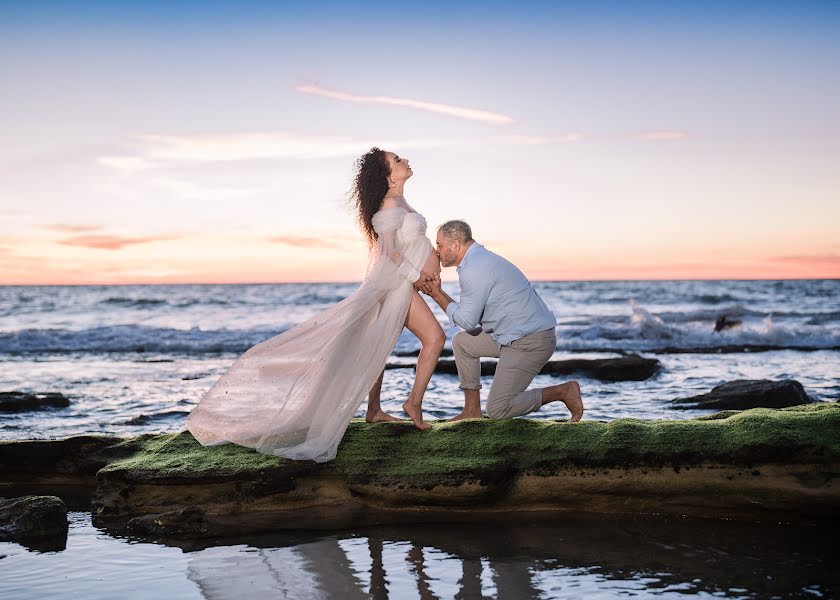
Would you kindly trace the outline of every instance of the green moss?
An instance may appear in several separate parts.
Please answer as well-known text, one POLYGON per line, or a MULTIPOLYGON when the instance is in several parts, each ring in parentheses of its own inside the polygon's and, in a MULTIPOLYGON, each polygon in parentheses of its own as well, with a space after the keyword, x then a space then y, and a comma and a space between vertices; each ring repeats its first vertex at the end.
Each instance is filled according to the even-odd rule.
POLYGON ((819 462, 840 461, 840 406, 833 402, 780 409, 753 409, 679 421, 653 421, 625 418, 609 422, 585 421, 575 424, 559 421, 520 419, 501 421, 485 419, 433 423, 431 431, 421 432, 406 422, 368 424, 358 419, 351 422, 334 462, 319 465, 306 461, 290 461, 231 444, 204 448, 187 433, 137 437, 124 441, 137 449, 136 453, 105 466, 104 473, 124 470, 145 471, 157 477, 196 476, 202 474, 231 474, 268 469, 282 471, 290 477, 317 469, 335 469, 352 483, 383 483, 424 487, 470 481, 486 484, 502 481, 521 471, 545 475, 567 465, 586 467, 683 466, 705 462, 735 464, 819 462))
POLYGON ((335 463, 351 481, 389 483, 403 481, 422 486, 471 480, 489 484, 514 472, 549 473, 564 465, 587 467, 614 467, 675 465, 679 466, 710 462, 737 464, 805 462, 840 459, 840 405, 830 403, 777 410, 756 409, 734 413, 721 418, 674 421, 653 421, 625 418, 609 422, 585 421, 576 424, 552 421, 521 419, 497 421, 487 419, 435 424, 429 432, 416 431, 408 424, 352 424, 342 443, 335 463))
POLYGON ((153 472, 161 478, 214 473, 226 475, 276 468, 295 461, 269 456, 245 447, 229 444, 219 446, 205 447, 198 443, 188 431, 175 434, 145 435, 127 439, 122 443, 136 449, 134 453, 124 458, 112 462, 102 469, 104 473, 127 470, 137 470, 153 472))

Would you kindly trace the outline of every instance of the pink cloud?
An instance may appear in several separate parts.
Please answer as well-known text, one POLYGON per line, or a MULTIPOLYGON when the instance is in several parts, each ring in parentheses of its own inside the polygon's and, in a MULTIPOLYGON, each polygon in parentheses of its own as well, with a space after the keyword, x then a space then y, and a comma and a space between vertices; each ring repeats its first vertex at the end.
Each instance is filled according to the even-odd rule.
POLYGON ((269 238, 270 242, 298 247, 315 248, 339 248, 344 247, 342 238, 336 239, 333 237, 329 238, 325 237, 299 236, 293 236, 277 236, 269 238))
POLYGON ((648 141, 670 141, 683 139, 688 136, 687 132, 676 130, 657 130, 644 132, 637 135, 637 139, 648 141))
POLYGON ((574 142, 582 141, 585 137, 583 133, 579 132, 570 132, 570 133, 559 135, 548 135, 544 136, 536 135, 516 135, 498 136, 491 138, 492 141, 503 144, 520 145, 536 145, 557 143, 574 142))
POLYGON ((443 114, 469 120, 475 120, 497 125, 501 125, 515 123, 514 119, 506 115, 486 110, 424 101, 407 98, 403 98, 384 96, 362 96, 340 91, 330 90, 317 85, 299 85, 294 90, 304 93, 350 102, 366 104, 381 104, 401 106, 443 114))
POLYGON ((66 245, 109 250, 119 250, 126 246, 174 239, 170 237, 157 236, 151 237, 126 237, 102 235, 91 235, 87 236, 78 236, 59 241, 59 243, 66 245))
POLYGON ((802 263, 829 266, 835 266, 840 267, 840 255, 831 253, 826 254, 808 255, 788 255, 775 257, 771 259, 776 262, 797 263, 802 263))
POLYGON ((102 226, 96 225, 84 225, 62 224, 54 224, 47 227, 48 230, 64 233, 80 233, 102 229, 102 226))

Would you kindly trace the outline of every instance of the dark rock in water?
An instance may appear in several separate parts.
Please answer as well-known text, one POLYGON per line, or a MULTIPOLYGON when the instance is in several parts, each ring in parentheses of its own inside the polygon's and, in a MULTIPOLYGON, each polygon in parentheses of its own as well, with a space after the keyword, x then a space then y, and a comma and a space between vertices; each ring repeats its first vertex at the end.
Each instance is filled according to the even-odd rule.
MULTIPOLYGON (((578 372, 582 373, 590 377, 604 381, 639 381, 646 380, 657 372, 661 365, 657 359, 644 358, 637 355, 627 355, 622 357, 603 359, 577 359, 548 361, 539 374, 560 375, 567 375, 578 372)), ((457 368, 454 360, 440 360, 434 372, 457 374, 457 368)), ((497 362, 488 361, 481 361, 481 375, 494 375, 497 362)))
MULTIPOLYGON (((0 443, 0 472, 4 476, 0 481, 7 480, 10 474, 19 473, 32 479, 43 474, 80 475, 94 475, 101 468, 113 460, 136 452, 133 442, 116 436, 104 436, 89 435, 73 437, 61 440, 25 440, 0 443)), ((144 436, 140 436, 135 440, 142 440, 144 436)))
POLYGON ((130 519, 126 525, 127 530, 138 535, 155 536, 200 536, 208 532, 207 514, 198 506, 188 506, 181 509, 158 514, 146 515, 130 519))
POLYGON ((584 359, 576 359, 557 361, 551 361, 541 370, 541 374, 566 375, 575 372, 581 372, 593 378, 605 381, 640 381, 648 379, 656 373, 661 366, 661 361, 630 354, 622 357, 590 360, 584 359))
POLYGON ((0 498, 0 540, 12 541, 47 538, 59 536, 66 536, 68 530, 67 513, 67 508, 65 504, 60 498, 53 496, 25 496, 17 498, 0 498))
MULTIPOLYGON (((416 350, 402 351, 398 351, 392 352, 393 356, 400 357, 415 357, 419 356, 420 349, 414 349, 416 350)), ((449 348, 443 348, 441 352, 440 356, 445 357, 449 357, 453 356, 453 351, 449 348)))
POLYGON ((149 415, 142 413, 134 417, 124 420, 116 422, 115 425, 145 425, 155 421, 173 418, 179 419, 188 415, 190 411, 167 411, 156 413, 149 415))
POLYGON ((398 369, 412 369, 416 368, 416 363, 412 362, 398 362, 392 363, 390 362, 385 364, 385 370, 398 369))
POLYGON ((61 408, 69 406, 70 402, 63 394, 54 392, 44 393, 30 393, 15 391, 0 392, 0 412, 15 412, 35 410, 48 407, 59 407, 61 408))
POLYGON ((730 382, 717 386, 709 393, 687 398, 676 399, 672 401, 674 408, 686 409, 691 408, 705 408, 723 410, 741 410, 753 408, 781 408, 807 404, 816 402, 807 395, 802 385, 794 380, 773 381, 769 380, 739 380, 730 382))
POLYGON ((91 494, 96 484, 95 473, 111 461, 137 452, 136 444, 145 440, 144 435, 126 440, 115 436, 99 436, 87 435, 58 440, 34 440, 0 441, 0 496, 53 495, 61 497, 72 510, 89 510, 91 494))
POLYGON ((714 329, 715 332, 719 332, 723 330, 735 327, 741 324, 743 321, 736 319, 731 319, 726 315, 721 315, 716 321, 714 329))

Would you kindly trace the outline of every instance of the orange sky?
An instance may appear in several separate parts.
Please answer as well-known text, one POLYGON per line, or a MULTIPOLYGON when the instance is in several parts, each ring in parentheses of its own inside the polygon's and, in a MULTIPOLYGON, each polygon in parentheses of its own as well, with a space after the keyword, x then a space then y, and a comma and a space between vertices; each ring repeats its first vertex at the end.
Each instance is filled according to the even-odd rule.
MULTIPOLYGON (((80 235, 68 232, 51 239, 47 236, 37 242, 11 239, 0 248, 3 283, 16 285, 63 284, 206 283, 244 283, 358 281, 365 269, 366 251, 361 241, 338 237, 330 247, 322 247, 316 237, 250 239, 246 236, 204 236, 194 239, 142 238, 99 235, 80 235)), ((663 279, 801 279, 840 278, 840 255, 724 257, 717 253, 708 260, 683 256, 659 257, 654 254, 627 252, 608 262, 596 256, 554 256, 547 250, 529 253, 510 241, 494 244, 491 239, 486 245, 512 260, 533 280, 663 279)), ((456 279, 455 269, 444 269, 444 280, 456 279)))

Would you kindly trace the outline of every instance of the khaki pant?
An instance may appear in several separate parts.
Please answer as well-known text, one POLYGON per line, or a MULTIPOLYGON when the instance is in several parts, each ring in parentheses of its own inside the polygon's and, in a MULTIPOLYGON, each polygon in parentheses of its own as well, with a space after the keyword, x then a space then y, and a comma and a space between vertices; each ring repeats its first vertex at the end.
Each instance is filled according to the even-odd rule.
POLYGON ((463 389, 480 390, 480 357, 498 357, 499 359, 487 402, 487 415, 494 419, 507 419, 524 415, 539 409, 542 403, 542 389, 525 390, 553 354, 556 346, 556 336, 554 328, 527 335, 504 346, 499 345, 486 331, 474 336, 466 332, 460 332, 454 336, 452 346, 459 377, 459 387, 463 389))

